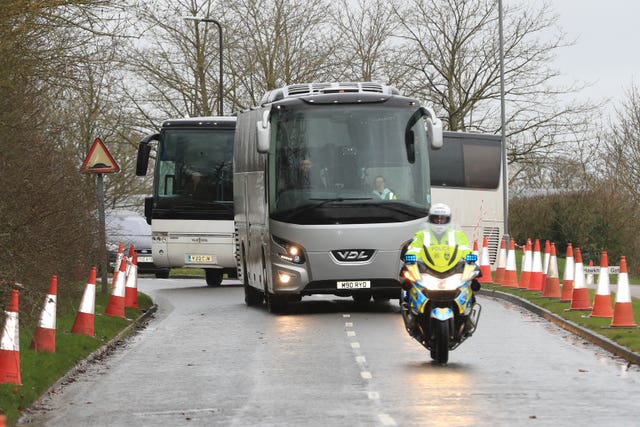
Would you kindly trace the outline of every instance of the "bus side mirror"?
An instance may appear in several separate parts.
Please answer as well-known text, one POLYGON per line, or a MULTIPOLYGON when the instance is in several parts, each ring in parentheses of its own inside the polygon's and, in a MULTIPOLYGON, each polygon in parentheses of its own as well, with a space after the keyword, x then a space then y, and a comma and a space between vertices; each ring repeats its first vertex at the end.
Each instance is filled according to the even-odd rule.
POLYGON ((156 133, 147 136, 139 143, 138 150, 136 166, 136 176, 145 176, 147 173, 148 166, 150 154, 151 149, 150 142, 154 140, 159 140, 160 134, 156 133))
POLYGON ((257 151, 260 153, 266 153, 269 151, 270 143, 270 133, 269 110, 264 111, 262 121, 256 122, 257 138, 257 151))
POLYGON ((426 120, 426 128, 427 136, 431 144, 432 148, 437 149, 441 148, 443 145, 443 131, 442 124, 441 120, 437 118, 434 111, 430 108, 424 108, 428 113, 426 120))

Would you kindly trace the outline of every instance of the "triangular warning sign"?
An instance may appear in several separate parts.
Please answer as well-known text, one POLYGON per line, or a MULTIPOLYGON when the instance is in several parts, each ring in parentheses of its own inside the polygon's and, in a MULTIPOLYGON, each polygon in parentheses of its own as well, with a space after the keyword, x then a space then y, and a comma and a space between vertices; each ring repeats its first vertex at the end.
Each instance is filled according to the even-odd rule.
POLYGON ((119 172, 120 168, 116 161, 115 161, 106 147, 100 138, 96 138, 88 154, 81 167, 80 171, 83 173, 104 173, 119 172))

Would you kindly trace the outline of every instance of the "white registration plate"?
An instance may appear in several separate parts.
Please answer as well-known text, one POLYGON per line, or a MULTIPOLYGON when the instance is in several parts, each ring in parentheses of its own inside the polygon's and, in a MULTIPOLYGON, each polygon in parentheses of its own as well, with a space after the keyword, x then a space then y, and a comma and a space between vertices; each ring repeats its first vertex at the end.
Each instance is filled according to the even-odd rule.
POLYGON ((337 284, 337 289, 367 289, 371 287, 371 285, 370 281, 366 280, 361 280, 359 281, 338 281, 337 284))
POLYGON ((151 263, 153 262, 153 258, 150 256, 138 256, 137 259, 138 263, 151 263))
POLYGON ((215 263, 214 257, 211 255, 196 255, 188 254, 186 257, 186 262, 189 263, 215 263))

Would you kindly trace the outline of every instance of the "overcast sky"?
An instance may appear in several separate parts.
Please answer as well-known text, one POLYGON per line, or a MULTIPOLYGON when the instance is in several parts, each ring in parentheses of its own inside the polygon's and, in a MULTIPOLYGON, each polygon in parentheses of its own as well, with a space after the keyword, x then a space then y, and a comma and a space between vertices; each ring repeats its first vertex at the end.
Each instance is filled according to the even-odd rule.
POLYGON ((555 0, 550 3, 559 16, 559 25, 566 32, 569 39, 576 39, 576 45, 559 50, 556 65, 568 79, 582 81, 594 82, 593 87, 584 90, 583 96, 594 98, 609 97, 614 104, 619 103, 624 97, 625 90, 634 82, 636 86, 640 86, 640 2, 635 0, 609 0, 605 1, 587 0, 555 0))

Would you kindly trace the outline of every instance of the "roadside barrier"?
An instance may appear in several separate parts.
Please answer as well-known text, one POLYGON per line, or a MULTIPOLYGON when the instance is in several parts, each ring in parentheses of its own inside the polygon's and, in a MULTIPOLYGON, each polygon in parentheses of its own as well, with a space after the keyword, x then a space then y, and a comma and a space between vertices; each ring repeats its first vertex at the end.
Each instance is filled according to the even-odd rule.
POLYGON ((618 280, 618 286, 616 294, 616 299, 612 321, 610 325, 612 327, 635 327, 638 325, 635 323, 631 298, 627 268, 626 258, 623 255, 620 260, 620 270, 618 280))
POLYGON ((550 248, 550 255, 547 274, 546 280, 543 293, 543 297, 548 298, 560 298, 561 294, 557 261, 557 257, 555 243, 551 243, 550 248))
POLYGON ((124 257, 121 262, 117 277, 104 314, 109 316, 125 318, 125 291, 126 269, 127 260, 124 257))
POLYGON ((0 340, 0 384, 14 384, 21 385, 20 364, 19 339, 19 290, 13 289, 11 294, 9 306, 5 312, 5 321, 0 340))
POLYGON ((93 337, 95 336, 94 329, 95 305, 96 281, 96 268, 95 266, 91 269, 90 273, 75 320, 70 333, 78 334, 82 334, 93 337))
POLYGON ((542 291, 543 279, 542 257, 539 239, 535 239, 534 244, 532 268, 529 284, 527 289, 533 291, 542 291))
POLYGON ((132 257, 131 263, 129 266, 126 278, 125 293, 125 308, 138 308, 137 280, 137 255, 134 250, 132 257))
POLYGON ((492 278, 492 274, 489 255, 488 246, 488 239, 486 236, 483 238, 483 242, 482 249, 480 259, 480 269, 482 274, 478 281, 481 283, 492 283, 493 279, 492 278))
POLYGON ((575 253, 574 279, 570 310, 592 310, 588 289, 586 286, 585 279, 584 267, 580 248, 576 248, 575 253))
POLYGON ((45 299, 44 306, 41 312, 38 325, 35 329, 30 348, 37 351, 52 352, 56 352, 56 319, 57 297, 57 276, 53 275, 50 282, 48 292, 45 299))
POLYGON ((507 287, 516 288, 518 287, 516 267, 515 242, 514 239, 510 239, 509 249, 507 255, 507 259, 504 279, 503 286, 507 287))
POLYGON ((613 312, 610 291, 610 284, 608 268, 608 256, 606 251, 603 251, 601 255, 600 266, 600 271, 598 277, 598 284, 594 300, 593 309, 590 316, 593 317, 613 318, 613 312))
POLYGON ((500 246, 498 254, 494 283, 502 286, 504 281, 506 264, 507 254, 506 243, 507 239, 504 235, 501 240, 500 246))
POLYGON ((573 290, 574 276, 575 276, 574 272, 575 264, 574 266, 573 248, 571 243, 569 243, 566 251, 565 266, 563 275, 562 290, 560 301, 565 302, 570 302, 572 298, 573 290))

